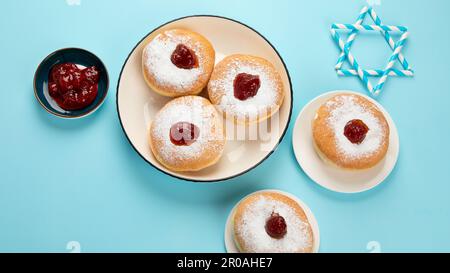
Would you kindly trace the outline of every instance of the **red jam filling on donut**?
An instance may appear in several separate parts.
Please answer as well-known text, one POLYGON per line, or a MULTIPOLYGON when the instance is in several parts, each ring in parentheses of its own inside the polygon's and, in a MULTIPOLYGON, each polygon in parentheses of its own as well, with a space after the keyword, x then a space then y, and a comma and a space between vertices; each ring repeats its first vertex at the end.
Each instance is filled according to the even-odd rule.
POLYGON ((273 238, 278 239, 280 239, 284 237, 287 232, 287 226, 284 218, 277 213, 273 212, 270 217, 266 222, 265 229, 268 235, 273 238))
POLYGON ((73 63, 61 63, 53 66, 50 72, 48 83, 48 88, 50 96, 54 99, 61 108, 65 110, 77 110, 85 108, 93 102, 97 95, 98 91, 99 71, 95 66, 88 67, 84 69, 79 69, 77 65, 73 63))
POLYGON ((254 97, 257 93, 259 89, 261 84, 260 79, 258 75, 253 75, 245 73, 240 73, 235 77, 234 82, 234 94, 235 98, 236 98, 243 101, 246 100, 251 97, 254 97))
POLYGON ((346 124, 346 125, 344 129, 344 134, 351 143, 356 144, 361 144, 364 140, 369 130, 368 126, 361 120, 359 119, 355 119, 350 121, 346 124))
POLYGON ((170 131, 170 139, 173 144, 179 146, 188 146, 192 144, 196 141, 198 137, 200 132, 199 128, 195 125, 191 123, 187 122, 179 122, 171 126, 170 131))
POLYGON ((178 44, 171 56, 171 60, 174 65, 181 69, 191 69, 197 67, 198 67, 198 61, 196 56, 194 52, 186 46, 182 44, 178 44))

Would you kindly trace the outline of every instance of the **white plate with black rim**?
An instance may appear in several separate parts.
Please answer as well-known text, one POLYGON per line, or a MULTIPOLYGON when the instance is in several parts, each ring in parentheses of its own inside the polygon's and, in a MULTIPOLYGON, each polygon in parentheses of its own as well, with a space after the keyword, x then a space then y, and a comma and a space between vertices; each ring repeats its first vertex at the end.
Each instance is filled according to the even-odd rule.
POLYGON ((130 53, 123 66, 119 79, 116 98, 118 115, 124 132, 131 145, 144 160, 157 169, 171 176, 189 181, 202 182, 210 182, 226 180, 243 174, 256 167, 271 155, 285 135, 291 117, 292 107, 292 87, 288 71, 285 64, 277 51, 269 41, 255 30, 244 24, 234 20, 217 16, 202 15, 185 17, 171 21, 155 29, 143 38, 130 53), (214 46, 216 53, 216 63, 228 55, 236 53, 249 54, 262 57, 272 62, 281 75, 285 91, 285 99, 278 113, 268 120, 268 132, 271 137, 250 137, 243 140, 234 140, 227 134, 228 139, 223 156, 217 164, 197 172, 174 172, 166 168, 157 161, 150 150, 148 142, 148 129, 154 115, 171 99, 157 94, 148 87, 142 75, 141 64, 142 51, 145 44, 156 35, 159 31, 173 28, 182 28, 192 30, 205 36, 214 46))
POLYGON ((378 102, 367 96, 357 92, 345 90, 337 90, 320 95, 307 104, 300 113, 296 121, 293 131, 293 148, 297 161, 305 173, 315 182, 323 187, 332 191, 343 193, 357 193, 366 191, 371 189, 383 182, 387 178, 394 168, 398 159, 400 142, 396 126, 393 120, 387 111, 378 102), (357 94, 364 97, 376 105, 381 111, 385 117, 390 128, 389 147, 385 158, 375 166, 366 170, 347 170, 341 169, 324 162, 317 153, 314 147, 312 133, 312 122, 319 107, 334 95, 345 93, 357 94))

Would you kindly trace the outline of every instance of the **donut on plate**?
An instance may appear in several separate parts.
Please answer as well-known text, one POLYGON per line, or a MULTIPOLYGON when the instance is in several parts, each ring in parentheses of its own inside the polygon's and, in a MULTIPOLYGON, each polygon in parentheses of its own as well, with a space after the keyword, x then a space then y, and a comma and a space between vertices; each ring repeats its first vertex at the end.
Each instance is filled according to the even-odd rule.
POLYGON ((198 96, 184 96, 172 100, 165 105, 157 114, 151 123, 149 136, 150 147, 152 152, 157 160, 164 166, 170 170, 179 172, 184 171, 197 171, 215 164, 220 158, 223 152, 225 144, 225 139, 223 129, 222 118, 213 105, 205 98, 198 96))
POLYGON ((217 64, 212 74, 208 87, 208 93, 211 101, 225 117, 234 120, 235 123, 246 124, 263 121, 278 111, 284 99, 284 89, 281 77, 273 64, 262 58, 248 55, 236 54, 227 57, 217 64))
POLYGON ((151 89, 164 96, 175 97, 186 95, 195 95, 201 92, 206 86, 213 70, 215 61, 215 52, 213 47, 209 41, 201 35, 192 31, 181 29, 170 29, 159 33, 145 45, 142 56, 142 66, 144 78, 151 89))
POLYGON ((298 203, 286 195, 276 192, 266 191, 268 192, 258 192, 247 197, 238 204, 233 217, 233 234, 236 245, 240 252, 249 253, 308 253, 313 252, 314 246, 314 238, 312 228, 304 211, 298 203))
POLYGON ((343 93, 335 96, 326 101, 318 110, 315 118, 312 123, 312 129, 315 148, 320 157, 326 162, 343 169, 365 169, 373 167, 385 158, 389 145, 389 137, 390 131, 388 123, 384 115, 376 105, 367 99, 360 95, 343 93))

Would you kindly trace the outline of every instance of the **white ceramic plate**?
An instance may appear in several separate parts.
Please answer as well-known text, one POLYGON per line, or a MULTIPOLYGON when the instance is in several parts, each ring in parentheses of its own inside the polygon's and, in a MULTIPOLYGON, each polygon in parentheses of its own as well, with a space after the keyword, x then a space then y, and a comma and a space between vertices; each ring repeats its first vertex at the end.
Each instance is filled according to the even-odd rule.
POLYGON ((117 109, 120 121, 124 132, 132 146, 141 157, 157 169, 172 176, 186 180, 208 182, 224 180, 238 176, 254 168, 266 159, 275 149, 282 139, 287 129, 291 115, 292 107, 292 94, 290 78, 286 66, 274 47, 260 34, 251 28, 239 22, 226 18, 214 16, 191 16, 172 21, 156 29, 142 39, 131 52, 122 69, 119 79, 117 90, 117 109), (238 53, 249 54, 262 57, 272 62, 279 72, 282 78, 285 90, 285 98, 279 112, 269 120, 277 120, 277 126, 270 127, 270 137, 247 138, 243 140, 228 140, 223 156, 217 164, 198 172, 191 172, 177 173, 169 170, 157 162, 150 150, 148 142, 148 129, 153 117, 170 99, 159 95, 152 91, 146 84, 143 78, 141 68, 141 55, 144 44, 155 36, 157 31, 171 28, 183 28, 192 30, 205 36, 213 45, 216 51, 216 62, 231 54, 238 53))
POLYGON ((313 252, 318 254, 320 246, 320 237, 319 226, 317 221, 314 215, 308 206, 297 197, 289 193, 283 191, 277 190, 262 190, 250 194, 245 197, 234 206, 229 215, 227 219, 225 227, 224 238, 225 246, 227 253, 240 253, 234 241, 233 236, 233 216, 236 209, 239 203, 246 198, 251 195, 262 192, 274 192, 286 195, 299 204, 304 211, 311 226, 313 233, 314 239, 314 243, 313 252))
POLYGON ((366 191, 375 187, 385 180, 394 168, 399 154, 399 139, 397 129, 394 122, 387 111, 377 102, 369 97, 353 91, 340 90, 323 94, 317 97, 307 104, 300 113, 297 119, 293 132, 293 149, 298 162, 305 173, 314 181, 318 184, 330 190, 343 193, 356 193, 366 191), (390 144, 385 159, 371 169, 359 171, 353 171, 341 170, 329 165, 322 160, 316 152, 313 145, 312 131, 311 124, 319 107, 328 99, 339 93, 353 93, 363 96, 378 106, 385 116, 390 128, 390 144))

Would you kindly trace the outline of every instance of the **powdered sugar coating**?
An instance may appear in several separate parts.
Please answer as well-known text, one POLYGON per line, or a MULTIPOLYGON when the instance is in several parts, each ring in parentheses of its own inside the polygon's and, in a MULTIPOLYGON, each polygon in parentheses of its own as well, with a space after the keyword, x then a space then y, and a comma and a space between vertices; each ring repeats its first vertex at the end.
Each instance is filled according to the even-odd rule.
POLYGON ((260 58, 246 55, 233 55, 226 58, 217 65, 210 82, 209 81, 208 89, 212 102, 216 105, 218 109, 229 117, 235 117, 240 120, 247 120, 253 121, 268 116, 277 111, 283 100, 283 88, 280 77, 273 66, 267 61, 260 58), (237 75, 243 73, 259 76, 260 82, 260 87, 256 95, 245 100, 240 100, 234 96, 234 81, 237 75))
POLYGON ((180 35, 179 30, 169 30, 157 35, 144 49, 144 57, 143 64, 159 86, 169 87, 176 91, 183 92, 195 85, 201 75, 205 73, 204 61, 203 60, 204 56, 201 43, 192 39, 189 35, 180 35), (171 60, 171 55, 179 44, 187 45, 194 52, 198 59, 198 67, 190 69, 181 69, 174 65, 171 60))
POLYGON ((174 169, 181 169, 186 164, 201 167, 199 161, 210 161, 221 156, 224 146, 223 130, 220 117, 215 109, 206 99, 196 96, 185 96, 173 100, 166 105, 155 117, 151 124, 150 133, 151 140, 153 144, 152 147, 156 152, 155 156, 165 165, 174 169), (172 143, 170 139, 170 127, 179 122, 188 122, 196 125, 199 129, 199 135, 195 142, 188 146, 178 146, 172 143))
POLYGON ((251 252, 261 253, 274 252, 284 253, 297 252, 304 249, 308 249, 312 247, 312 241, 310 232, 310 224, 304 221, 299 217, 294 208, 283 202, 260 194, 255 201, 246 206, 242 216, 242 220, 239 224, 236 231, 239 236, 245 240, 246 248, 251 252), (281 239, 275 239, 269 236, 265 229, 266 222, 273 212, 277 213, 285 219, 287 227, 287 234, 281 239))
POLYGON ((340 95, 329 101, 326 104, 330 112, 328 123, 334 134, 336 144, 338 151, 342 153, 347 157, 354 159, 370 156, 379 150, 385 137, 385 133, 378 117, 377 118, 367 106, 357 103, 354 95, 340 95), (349 141, 344 134, 344 129, 347 123, 355 118, 363 121, 368 126, 369 130, 363 142, 359 144, 355 144, 349 141))

